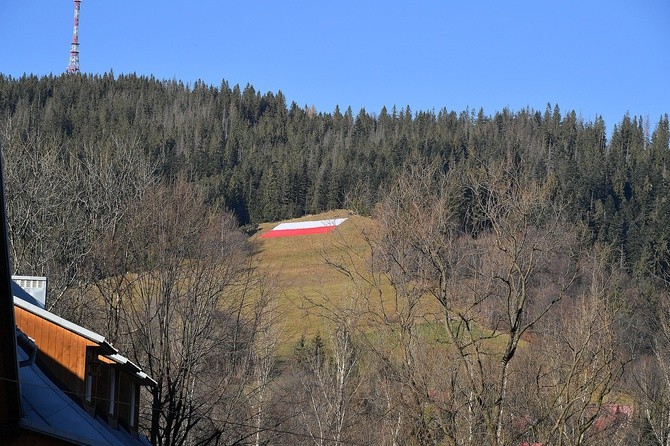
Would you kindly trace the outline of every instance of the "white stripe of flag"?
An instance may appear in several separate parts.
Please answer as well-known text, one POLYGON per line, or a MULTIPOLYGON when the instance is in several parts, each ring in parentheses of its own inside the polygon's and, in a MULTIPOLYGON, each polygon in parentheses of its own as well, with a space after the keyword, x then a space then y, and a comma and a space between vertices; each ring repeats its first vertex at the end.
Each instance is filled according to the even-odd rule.
POLYGON ((348 218, 338 218, 336 219, 331 219, 312 221, 282 223, 276 226, 270 231, 262 235, 261 238, 267 238, 303 235, 329 232, 346 220, 348 218))

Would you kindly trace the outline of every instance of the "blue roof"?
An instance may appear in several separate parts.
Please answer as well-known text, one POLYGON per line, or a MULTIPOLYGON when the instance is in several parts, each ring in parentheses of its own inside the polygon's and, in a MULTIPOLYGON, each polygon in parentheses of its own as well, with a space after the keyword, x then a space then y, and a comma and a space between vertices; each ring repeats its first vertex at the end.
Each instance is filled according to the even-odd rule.
MULTIPOLYGON (((117 445, 122 446, 129 445, 149 444, 147 440, 143 438, 137 439, 124 430, 115 430, 104 421, 89 414, 59 388, 35 365, 32 364, 19 369, 23 409, 24 413, 20 423, 24 428, 67 440, 76 444, 87 445, 117 445)), ((18 347, 17 352, 20 361, 25 360, 29 357, 22 348, 18 347)))

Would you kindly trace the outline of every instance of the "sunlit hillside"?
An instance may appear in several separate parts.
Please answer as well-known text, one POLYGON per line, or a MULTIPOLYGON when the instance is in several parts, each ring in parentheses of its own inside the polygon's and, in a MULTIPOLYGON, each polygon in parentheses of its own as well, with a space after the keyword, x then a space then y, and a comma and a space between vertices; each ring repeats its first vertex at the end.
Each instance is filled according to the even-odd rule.
POLYGON ((357 294, 352 280, 339 270, 334 264, 338 264, 364 272, 369 254, 369 248, 364 235, 375 228, 371 218, 353 215, 343 209, 305 217, 291 221, 305 221, 340 218, 348 219, 330 233, 265 239, 259 238, 278 223, 261 224, 259 231, 254 237, 259 244, 259 265, 275 275, 278 283, 281 318, 285 340, 295 340, 303 334, 311 335, 324 328, 324 324, 328 325, 327 313, 338 307, 349 307, 357 294))
MULTIPOLYGON (((356 215, 344 210, 337 210, 292 220, 291 222, 344 218, 348 219, 330 233, 266 239, 260 237, 279 223, 263 223, 255 237, 259 244, 259 265, 275 276, 278 283, 280 301, 279 306, 283 337, 289 345, 296 341, 304 334, 308 336, 327 332, 334 317, 339 317, 348 312, 359 319, 359 323, 366 324, 369 319, 378 317, 380 305, 384 302, 386 314, 393 314, 393 291, 387 282, 382 279, 378 291, 367 281, 371 279, 369 266, 371 249, 367 239, 375 230, 375 223, 372 218, 356 215)), ((432 314, 439 310, 427 298, 424 307, 418 312, 422 317, 433 320, 432 314)))

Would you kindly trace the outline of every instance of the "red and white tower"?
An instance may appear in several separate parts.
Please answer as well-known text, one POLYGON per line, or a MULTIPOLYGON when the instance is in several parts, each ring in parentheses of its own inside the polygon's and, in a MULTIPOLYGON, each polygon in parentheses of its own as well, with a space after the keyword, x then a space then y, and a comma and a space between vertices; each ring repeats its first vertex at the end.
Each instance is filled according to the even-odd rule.
POLYGON ((78 32, 79 24, 80 6, 81 0, 74 0, 74 17, 73 38, 71 46, 69 60, 69 64, 67 68, 67 73, 75 73, 79 72, 80 68, 79 59, 79 51, 78 32))

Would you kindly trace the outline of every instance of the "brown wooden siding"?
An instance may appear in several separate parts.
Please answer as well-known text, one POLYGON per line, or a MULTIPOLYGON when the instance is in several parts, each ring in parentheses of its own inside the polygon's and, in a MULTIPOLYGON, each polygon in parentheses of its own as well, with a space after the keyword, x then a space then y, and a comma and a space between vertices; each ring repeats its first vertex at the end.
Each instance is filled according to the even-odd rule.
MULTIPOLYGON (((38 349, 37 364, 67 392, 72 393, 83 403, 85 398, 85 378, 87 370, 87 355, 92 374, 92 400, 90 404, 82 404, 90 414, 97 413, 115 427, 119 424, 136 437, 139 411, 140 386, 131 384, 137 381, 114 362, 99 355, 99 345, 71 331, 19 307, 15 306, 16 324, 25 334, 34 339, 38 349), (116 378, 115 395, 110 395, 110 368, 117 369, 116 378), (115 414, 109 415, 109 397, 116 398, 115 414), (129 407, 134 402, 130 392, 135 392, 134 411, 129 407)), ((17 444, 65 444, 63 443, 14 443, 17 444)), ((0 445, 4 444, 0 438, 0 445)), ((33 437, 28 435, 28 439, 33 437)))
POLYGON ((97 344, 64 328, 31 313, 19 307, 15 307, 16 324, 25 334, 34 339, 38 349, 38 361, 40 366, 44 367, 50 376, 62 384, 68 392, 73 392, 81 397, 84 392, 84 383, 86 348, 97 344))

